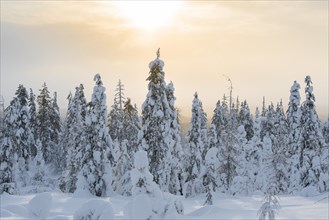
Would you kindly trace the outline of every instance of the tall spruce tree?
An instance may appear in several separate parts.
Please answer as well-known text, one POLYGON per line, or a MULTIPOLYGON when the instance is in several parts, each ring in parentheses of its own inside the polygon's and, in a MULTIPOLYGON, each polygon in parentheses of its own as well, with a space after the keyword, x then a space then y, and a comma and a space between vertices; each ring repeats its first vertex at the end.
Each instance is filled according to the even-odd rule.
POLYGON ((301 107, 301 135, 299 143, 301 148, 300 167, 301 165, 301 185, 304 187, 310 186, 314 186, 318 188, 318 190, 323 191, 328 190, 329 183, 328 176, 328 162, 327 164, 328 156, 328 148, 325 147, 325 142, 320 128, 320 124, 318 116, 315 107, 315 97, 313 91, 312 81, 310 76, 306 76, 305 81, 306 85, 305 90, 306 99, 303 103, 301 107))
POLYGON ((132 99, 128 98, 127 99, 124 103, 123 112, 124 116, 123 121, 124 135, 124 139, 127 140, 127 151, 129 155, 130 158, 133 158, 134 154, 137 152, 138 148, 138 134, 141 128, 140 125, 140 119, 139 119, 137 107, 132 105, 131 100, 132 99))
POLYGON ((150 171, 153 176, 154 180, 160 187, 164 191, 169 191, 170 175, 171 174, 172 158, 170 146, 171 139, 170 130, 170 109, 166 92, 167 86, 164 78, 165 74, 163 70, 164 62, 159 58, 160 54, 159 49, 157 52, 157 58, 149 64, 150 72, 148 79, 147 77, 148 85, 148 93, 142 107, 142 116, 141 121, 142 125, 140 137, 140 148, 144 148, 148 155, 149 159, 150 171))
POLYGON ((73 97, 70 96, 68 97, 69 101, 67 114, 64 123, 64 130, 61 141, 62 143, 63 154, 61 155, 66 159, 66 163, 65 170, 62 175, 62 180, 61 187, 62 191, 69 192, 73 193, 76 189, 76 184, 78 180, 78 173, 80 172, 82 164, 82 160, 85 153, 85 145, 87 144, 85 119, 86 115, 86 101, 84 93, 84 88, 82 84, 77 88, 73 97))
POLYGON ((167 86, 166 91, 167 99, 169 104, 170 110, 169 114, 170 114, 169 122, 170 124, 170 150, 172 155, 172 159, 170 179, 169 188, 169 192, 173 194, 182 194, 183 175, 181 175, 183 170, 181 159, 183 156, 182 150, 180 132, 181 134, 180 126, 177 109, 175 107, 175 102, 176 98, 174 94, 174 85, 171 81, 167 86))
MULTIPOLYGON (((37 143, 38 137, 37 118, 37 112, 35 100, 36 97, 31 88, 30 91, 30 92, 28 104, 30 117, 30 128, 34 138, 35 142, 36 143, 37 143)), ((37 149, 35 145, 34 147, 31 148, 31 155, 33 158, 35 157, 37 153, 37 149)))
POLYGON ((192 116, 190 124, 190 128, 189 128, 187 137, 188 143, 188 154, 186 154, 185 164, 186 180, 185 186, 184 193, 186 197, 193 196, 197 194, 202 193, 204 190, 203 184, 200 180, 200 175, 204 165, 204 160, 203 155, 206 149, 207 141, 206 143, 206 138, 207 126, 206 128, 207 121, 206 114, 203 109, 202 103, 198 97, 198 93, 195 93, 192 105, 192 116))
POLYGON ((243 125, 246 132, 246 137, 249 142, 252 139, 254 131, 253 130, 253 118, 250 112, 250 110, 246 100, 241 103, 241 106, 238 117, 238 121, 239 125, 243 125))
POLYGON ((19 102, 15 97, 10 103, 10 105, 5 109, 4 120, 5 125, 4 134, 3 138, 0 141, 0 164, 1 162, 0 171, 0 194, 6 192, 13 195, 16 191, 16 179, 15 177, 17 165, 17 154, 15 149, 16 141, 15 134, 16 126, 14 122, 18 117, 18 112, 19 102))
POLYGON ((50 116, 51 106, 51 100, 48 89, 46 83, 44 83, 37 98, 38 105, 37 122, 38 132, 38 136, 41 142, 44 159, 46 164, 48 164, 52 162, 52 158, 54 151, 54 149, 52 149, 51 140, 52 128, 50 116))
POLYGON ((299 141, 301 133, 300 122, 301 117, 300 104, 300 94, 299 92, 300 86, 295 80, 290 90, 290 94, 287 112, 287 121, 289 130, 288 135, 288 157, 289 155, 288 164, 289 162, 288 168, 288 172, 290 177, 289 186, 290 191, 299 190, 300 186, 300 154, 301 156, 299 141))
POLYGON ((54 94, 52 101, 51 99, 50 112, 49 117, 50 115, 51 130, 50 139, 51 137, 50 148, 51 148, 53 153, 52 156, 52 163, 53 167, 56 172, 62 172, 65 168, 65 157, 62 157, 62 149, 60 145, 60 138, 62 134, 62 126, 60 116, 59 107, 57 103, 57 94, 55 91, 54 94))
POLYGON ((94 78, 96 84, 93 91, 91 101, 88 105, 88 110, 86 116, 86 121, 87 143, 84 156, 82 172, 87 184, 87 187, 90 193, 97 196, 106 196, 111 190, 111 172, 107 158, 107 152, 112 149, 112 141, 108 129, 106 125, 107 121, 107 114, 106 101, 105 88, 103 85, 100 75, 96 74, 94 78))

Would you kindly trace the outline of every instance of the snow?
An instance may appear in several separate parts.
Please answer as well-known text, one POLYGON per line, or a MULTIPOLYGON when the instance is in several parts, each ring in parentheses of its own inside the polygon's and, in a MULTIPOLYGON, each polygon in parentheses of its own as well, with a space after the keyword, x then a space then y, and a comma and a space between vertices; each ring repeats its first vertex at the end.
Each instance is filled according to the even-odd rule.
POLYGON ((31 216, 38 218, 43 219, 47 216, 51 207, 52 201, 52 197, 50 193, 46 192, 47 193, 42 193, 38 194, 33 198, 29 201, 28 208, 30 210, 31 216))
POLYGON ((79 209, 74 212, 73 218, 77 220, 94 219, 114 219, 114 210, 113 212, 112 204, 108 201, 106 201, 98 199, 92 199, 83 204, 79 209))
MULTIPOLYGON (((93 209, 101 216, 107 219, 111 216, 117 219, 129 219, 124 210, 127 203, 133 199, 145 202, 147 197, 125 197, 117 195, 96 199, 91 195, 83 197, 76 197, 69 193, 48 192, 48 193, 21 195, 10 195, 5 193, 0 196, 1 203, 1 220, 18 219, 36 219, 36 217, 29 215, 29 209, 31 200, 38 201, 38 205, 45 206, 40 202, 47 203, 46 198, 53 198, 50 207, 44 207, 48 210, 47 215, 44 219, 73 219, 73 216, 93 209)), ((257 212, 263 203, 263 196, 259 194, 255 194, 251 196, 231 196, 220 193, 214 193, 213 198, 213 205, 209 206, 203 206, 205 199, 205 193, 191 198, 186 198, 179 196, 170 195, 182 203, 184 207, 184 215, 174 215, 173 218, 170 212, 166 216, 167 219, 258 219, 257 212)), ((280 196, 280 206, 276 218, 279 219, 329 219, 328 198, 329 194, 320 194, 316 193, 307 197, 298 195, 292 196, 280 196)), ((140 204, 139 208, 134 202, 134 218, 145 216, 150 213, 142 207, 148 207, 146 203, 140 204)))
POLYGON ((146 169, 149 165, 148 161, 147 152, 143 150, 139 150, 141 151, 136 152, 134 156, 134 165, 136 169, 142 169, 146 167, 146 169))

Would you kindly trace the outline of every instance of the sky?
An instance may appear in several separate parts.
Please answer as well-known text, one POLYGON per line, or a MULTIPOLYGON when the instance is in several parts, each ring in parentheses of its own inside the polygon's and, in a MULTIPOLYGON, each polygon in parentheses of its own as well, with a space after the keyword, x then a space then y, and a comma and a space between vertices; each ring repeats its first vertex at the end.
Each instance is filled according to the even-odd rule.
POLYGON ((296 79, 301 86, 301 101, 304 100, 305 76, 310 75, 313 81, 317 112, 322 120, 328 119, 328 48, 328 1, 166 1, 120 1, 11 1, 1 0, 1 91, 7 107, 19 84, 32 88, 37 95, 42 85, 45 81, 51 93, 58 92, 58 105, 63 109, 67 108, 67 95, 75 89, 80 83, 84 84, 87 99, 90 100, 92 89, 94 85, 93 77, 97 72, 101 75, 106 88, 108 108, 113 104, 114 92, 119 78, 125 86, 125 96, 130 97, 140 110, 147 93, 148 63, 156 58, 156 49, 161 48, 161 58, 165 64, 166 83, 171 81, 175 84, 176 105, 183 117, 190 117, 193 94, 197 91, 210 120, 216 102, 229 92, 230 85, 225 76, 229 77, 233 84, 233 97, 239 96, 240 102, 246 99, 253 113, 257 106, 261 108, 263 96, 266 96, 266 104, 277 103, 282 99, 284 106, 288 104, 291 86, 296 79))

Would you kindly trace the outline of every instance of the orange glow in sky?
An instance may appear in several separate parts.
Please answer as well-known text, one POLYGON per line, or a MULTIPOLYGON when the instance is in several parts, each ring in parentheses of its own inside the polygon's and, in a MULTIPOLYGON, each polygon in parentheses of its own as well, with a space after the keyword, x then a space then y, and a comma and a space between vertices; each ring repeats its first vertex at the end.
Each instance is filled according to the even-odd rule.
POLYGON ((85 86, 86 97, 90 98, 93 85, 93 74, 100 73, 107 89, 108 107, 112 106, 115 87, 120 78, 125 87, 125 93, 140 109, 147 92, 148 63, 156 57, 155 52, 160 46, 161 50, 161 58, 165 63, 166 83, 173 81, 175 86, 176 104, 182 115, 189 117, 194 92, 197 91, 210 120, 216 102, 229 92, 229 84, 223 74, 229 76, 233 84, 233 97, 239 96, 240 101, 247 100, 253 113, 256 106, 262 106, 262 96, 266 96, 267 104, 279 102, 282 98, 284 106, 288 104, 290 87, 296 79, 300 84, 302 101, 304 100, 304 77, 311 74, 313 80, 317 111, 322 119, 328 118, 328 1, 156 1, 1 1, 1 92, 8 106, 19 84, 32 88, 37 95, 42 84, 46 81, 51 92, 57 91, 59 104, 62 109, 67 109, 67 94, 82 82, 85 86))

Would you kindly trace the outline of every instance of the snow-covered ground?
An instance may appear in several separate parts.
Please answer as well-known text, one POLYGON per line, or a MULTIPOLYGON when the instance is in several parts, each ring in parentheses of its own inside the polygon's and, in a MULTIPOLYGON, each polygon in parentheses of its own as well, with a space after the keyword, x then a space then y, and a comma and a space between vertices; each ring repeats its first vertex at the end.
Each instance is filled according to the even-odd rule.
MULTIPOLYGON (((85 211, 86 207, 97 209, 95 213, 100 212, 100 216, 103 212, 103 219, 112 215, 111 204, 114 212, 115 219, 127 219, 124 213, 125 206, 131 197, 116 196, 104 198, 76 196, 76 195, 57 192, 23 195, 22 196, 5 194, 1 194, 1 215, 0 219, 56 219, 73 219, 74 214, 80 214, 85 211), (106 212, 100 207, 105 207, 106 212)), ((214 205, 210 206, 203 206, 205 199, 205 195, 186 199, 182 197, 180 198, 184 206, 184 215, 180 216, 183 219, 257 219, 257 212, 262 203, 262 195, 255 195, 247 197, 228 196, 217 192, 213 197, 214 201, 214 205)), ((328 194, 317 195, 308 197, 302 196, 280 196, 280 202, 281 208, 277 215, 277 219, 329 219, 329 201, 328 194)))

